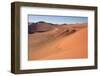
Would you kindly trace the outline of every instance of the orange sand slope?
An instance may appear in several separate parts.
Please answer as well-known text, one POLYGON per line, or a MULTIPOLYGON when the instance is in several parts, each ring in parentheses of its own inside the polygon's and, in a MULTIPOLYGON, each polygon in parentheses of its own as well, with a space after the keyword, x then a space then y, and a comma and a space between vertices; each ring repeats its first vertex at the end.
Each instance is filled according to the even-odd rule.
POLYGON ((69 25, 65 26, 67 25, 56 27, 55 27, 51 30, 44 32, 39 32, 31 34, 29 34, 29 51, 28 56, 29 60, 41 60, 56 59, 70 59, 83 58, 87 58, 88 56, 88 49, 87 51, 88 46, 87 39, 88 41, 87 35, 88 31, 87 26, 87 24, 73 24, 75 25, 70 26, 72 25, 67 26, 69 25))

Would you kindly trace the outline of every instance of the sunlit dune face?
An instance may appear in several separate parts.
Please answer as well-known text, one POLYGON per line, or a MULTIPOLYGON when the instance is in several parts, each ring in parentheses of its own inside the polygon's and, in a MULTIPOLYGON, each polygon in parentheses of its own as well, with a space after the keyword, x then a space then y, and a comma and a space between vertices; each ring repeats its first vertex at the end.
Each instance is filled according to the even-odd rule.
POLYGON ((71 24, 64 24, 60 25, 48 23, 42 22, 41 22, 37 24, 33 24, 29 26, 28 25, 29 30, 28 39, 28 59, 31 60, 47 60, 64 59, 75 59, 84 58, 88 58, 88 30, 87 23, 75 24, 69 25, 71 24), (32 30, 33 29, 35 30, 32 30))

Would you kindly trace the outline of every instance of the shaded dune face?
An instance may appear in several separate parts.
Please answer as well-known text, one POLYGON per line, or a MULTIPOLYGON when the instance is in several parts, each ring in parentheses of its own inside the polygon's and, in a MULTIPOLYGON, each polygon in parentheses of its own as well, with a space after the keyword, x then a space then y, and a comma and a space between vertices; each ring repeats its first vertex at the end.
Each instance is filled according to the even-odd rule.
POLYGON ((87 36, 87 24, 71 24, 73 25, 64 24, 60 25, 47 23, 43 22, 38 22, 40 23, 37 23, 29 25, 29 31, 30 31, 30 26, 31 28, 31 33, 29 32, 28 41, 28 48, 29 46, 28 51, 29 49, 28 54, 28 59, 31 60, 46 60, 50 59, 48 60, 61 59, 70 59, 81 58, 85 58, 89 57, 86 55, 88 54, 87 51, 87 43, 88 45, 87 36))

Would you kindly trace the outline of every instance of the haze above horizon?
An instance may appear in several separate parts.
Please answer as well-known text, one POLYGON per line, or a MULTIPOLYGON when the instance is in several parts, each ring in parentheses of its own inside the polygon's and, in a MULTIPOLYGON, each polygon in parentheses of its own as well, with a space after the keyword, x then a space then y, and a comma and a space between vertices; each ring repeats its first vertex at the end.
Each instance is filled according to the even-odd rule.
POLYGON ((28 22, 31 23, 35 23, 41 21, 42 21, 55 24, 70 24, 83 23, 88 23, 88 17, 80 17, 76 16, 78 17, 74 16, 58 16, 44 15, 28 15, 28 22))

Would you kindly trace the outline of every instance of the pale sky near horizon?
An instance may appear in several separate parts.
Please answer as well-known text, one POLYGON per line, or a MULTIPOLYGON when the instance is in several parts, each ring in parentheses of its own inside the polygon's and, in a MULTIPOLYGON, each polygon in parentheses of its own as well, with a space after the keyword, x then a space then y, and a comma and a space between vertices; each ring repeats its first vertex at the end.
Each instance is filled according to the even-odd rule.
POLYGON ((32 22, 36 23, 37 22, 42 21, 55 24, 65 24, 63 23, 69 24, 82 23, 88 23, 88 17, 81 17, 77 16, 79 17, 73 16, 58 16, 44 15, 28 15, 28 22, 32 22))

